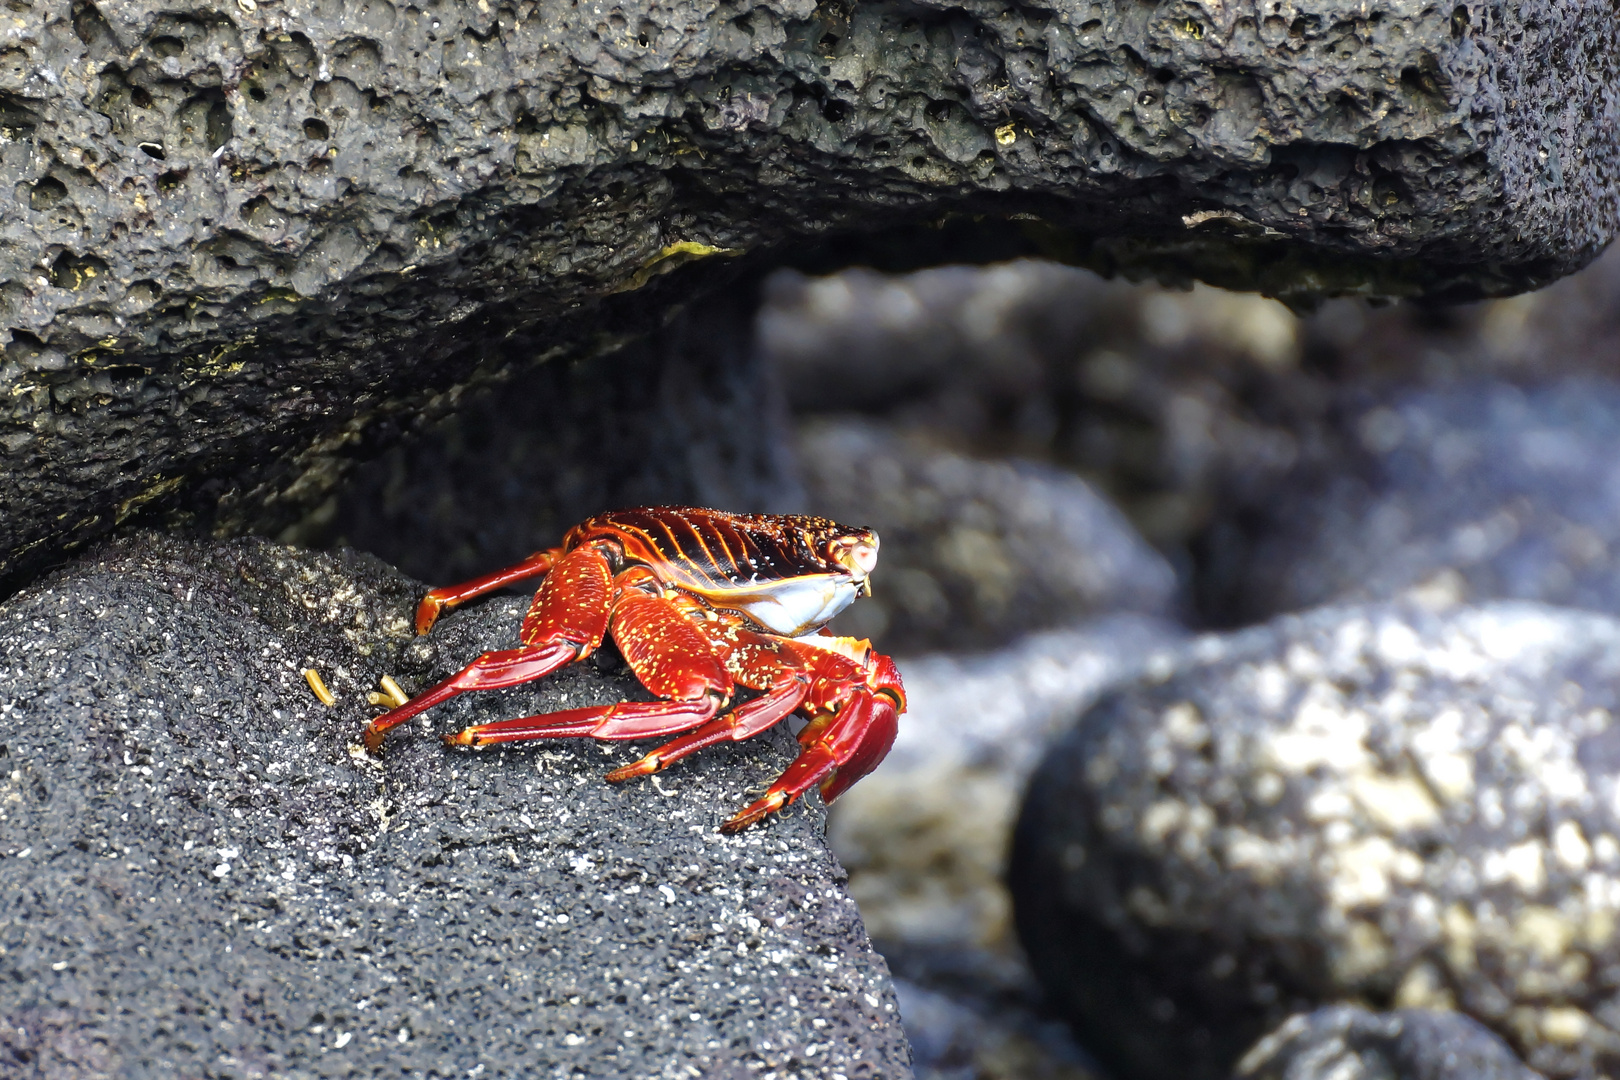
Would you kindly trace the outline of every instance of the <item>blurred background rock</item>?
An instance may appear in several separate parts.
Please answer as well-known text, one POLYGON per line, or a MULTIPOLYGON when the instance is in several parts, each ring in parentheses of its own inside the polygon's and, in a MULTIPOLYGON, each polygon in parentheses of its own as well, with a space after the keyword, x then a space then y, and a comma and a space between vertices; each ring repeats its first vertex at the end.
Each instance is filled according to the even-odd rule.
POLYGON ((632 503, 707 502, 733 509, 809 511, 876 528, 884 540, 875 593, 835 624, 900 657, 912 700, 891 758, 835 807, 828 826, 870 930, 895 972, 920 1077, 979 1080, 1103 1075, 1045 1003, 1012 933, 1005 873, 1010 828, 1027 780, 1049 743, 1110 689, 1159 681, 1187 664, 1188 631, 1229 629, 1330 602, 1414 601, 1428 610, 1511 597, 1616 613, 1620 502, 1620 251, 1544 291, 1456 308, 1337 300, 1302 314, 1260 296, 1132 283, 1042 262, 942 268, 897 277, 859 268, 821 279, 785 270, 755 286, 693 304, 658 336, 603 364, 530 370, 371 466, 290 538, 362 546, 431 581, 450 581, 518 559, 593 511, 632 503))
POLYGON ((1613 546, 1620 541, 1620 387, 1620 252, 1540 293, 1466 307, 1373 306, 1348 298, 1299 314, 1270 299, 1199 286, 1186 291, 1100 279, 1086 272, 1034 261, 891 276, 858 269, 818 280, 783 271, 768 282, 758 335, 796 419, 798 465, 813 510, 851 512, 886 537, 876 599, 844 620, 896 652, 973 646, 977 655, 907 657, 912 707, 891 760, 835 808, 829 826, 871 930, 904 985, 921 1076, 1032 1076, 1071 1060, 1073 1044, 1031 1038, 1047 1014, 1004 921, 1006 826, 1041 748, 1103 692, 1172 662, 1178 644, 1170 624, 1138 620, 1124 633, 1118 612, 1171 614, 1198 628, 1232 627, 1334 600, 1413 596, 1432 605, 1512 596, 1614 611, 1613 546), (1037 481, 1053 507, 1067 491, 1076 510, 1098 495, 1118 509, 1140 540, 1092 510, 1090 530, 1020 527, 1013 509, 1037 481), (1160 568, 1131 553, 1147 542, 1176 573, 1176 597, 1158 605, 1160 568), (981 602, 1015 592, 970 583, 1019 579, 1039 601, 981 602), (990 1050, 1012 1039, 1033 1050, 1016 1071, 990 1050), (1105 590, 1077 584, 1104 566, 1118 567, 1105 590), (964 494, 970 470, 990 497, 964 494), (983 539, 973 545, 951 540, 957 529, 983 539), (1019 633, 1067 626, 1015 643, 1019 633))
MULTIPOLYGON (((1461 386, 1533 385, 1579 373, 1612 378, 1620 371, 1620 251, 1538 293, 1474 305, 1373 307, 1354 299, 1334 300, 1303 316, 1270 299, 1198 285, 1187 291, 1101 279, 1085 271, 1033 261, 984 268, 951 267, 894 277, 857 269, 819 280, 784 271, 769 281, 759 323, 760 348, 780 373, 790 407, 801 420, 854 413, 970 457, 1035 460, 1071 471, 1112 501, 1179 570, 1193 620, 1210 625, 1237 625, 1274 612, 1237 594, 1231 566, 1244 560, 1243 545, 1294 510, 1276 497, 1324 489, 1393 437, 1378 404, 1420 387, 1443 395, 1461 386)), ((1481 402, 1451 409, 1449 423, 1466 423, 1458 411, 1484 419, 1481 402)))
POLYGON ((889 426, 859 417, 809 419, 798 426, 796 448, 807 504, 834 520, 877 525, 883 545, 884 575, 871 600, 851 607, 834 624, 843 633, 881 641, 884 650, 914 654, 930 648, 986 648, 1004 644, 1030 632, 1109 612, 1165 613, 1177 591, 1173 569, 1136 532, 1124 515, 1073 473, 1032 461, 975 459, 946 448, 929 432, 898 433, 889 426))

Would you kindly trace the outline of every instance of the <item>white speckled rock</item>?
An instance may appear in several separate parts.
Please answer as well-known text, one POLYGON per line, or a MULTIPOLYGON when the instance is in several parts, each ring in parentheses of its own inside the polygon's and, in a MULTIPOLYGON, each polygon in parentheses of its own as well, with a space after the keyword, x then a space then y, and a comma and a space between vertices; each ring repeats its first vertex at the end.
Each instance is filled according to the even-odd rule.
POLYGON ((1496 1035, 1469 1018, 1456 1012, 1410 1009, 1381 1013, 1342 1004, 1294 1016, 1256 1045, 1242 1060, 1236 1074, 1237 1080, 1539 1080, 1496 1035))
POLYGON ((1032 782, 1016 835, 1010 875, 1021 936, 1043 981, 1075 1019, 1085 1042, 1124 1073, 1145 1077, 1221 1077, 1245 1048, 1291 1013, 1343 998, 1462 1009, 1507 1038, 1532 1066, 1556 1078, 1620 1073, 1620 940, 1620 622, 1603 616, 1515 602, 1435 611, 1392 605, 1325 609, 1195 644, 1180 671, 1104 698, 1049 754, 1032 782))

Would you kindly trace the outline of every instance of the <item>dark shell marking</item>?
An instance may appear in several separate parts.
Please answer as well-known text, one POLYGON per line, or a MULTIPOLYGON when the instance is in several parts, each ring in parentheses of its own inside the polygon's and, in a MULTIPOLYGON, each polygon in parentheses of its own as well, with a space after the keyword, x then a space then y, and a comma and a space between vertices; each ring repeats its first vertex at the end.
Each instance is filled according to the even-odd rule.
POLYGON ((831 557, 828 543, 839 538, 867 534, 869 530, 850 528, 824 518, 803 516, 718 514, 701 508, 665 507, 612 511, 589 519, 572 529, 562 544, 566 549, 596 540, 617 540, 625 562, 646 565, 662 581, 708 597, 751 592, 760 584, 809 575, 851 576, 848 568, 831 557))

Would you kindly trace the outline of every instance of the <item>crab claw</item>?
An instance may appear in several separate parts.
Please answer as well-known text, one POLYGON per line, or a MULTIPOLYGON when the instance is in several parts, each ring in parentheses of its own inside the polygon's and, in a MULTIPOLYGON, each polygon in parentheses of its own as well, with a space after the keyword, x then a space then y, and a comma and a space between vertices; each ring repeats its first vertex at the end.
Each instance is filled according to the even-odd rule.
POLYGON ((899 708, 888 694, 863 692, 857 697, 861 701, 863 729, 848 757, 819 783, 824 802, 831 804, 836 798, 879 765, 892 747, 897 735, 899 708))
POLYGON ((765 795, 721 825, 722 833, 737 833, 798 799, 804 792, 819 784, 825 801, 829 803, 882 762, 896 738, 899 714, 905 706, 898 678, 886 656, 881 659, 893 681, 884 680, 879 690, 864 686, 854 691, 836 713, 821 713, 800 733, 801 753, 768 790, 765 795))

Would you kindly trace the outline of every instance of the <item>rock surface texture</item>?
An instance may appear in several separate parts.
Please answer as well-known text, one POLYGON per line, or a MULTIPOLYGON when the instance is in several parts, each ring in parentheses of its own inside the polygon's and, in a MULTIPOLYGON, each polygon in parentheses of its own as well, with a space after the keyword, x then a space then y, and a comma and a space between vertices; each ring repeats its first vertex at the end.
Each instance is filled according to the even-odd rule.
POLYGON ((1541 1080, 1538 1074, 1527 1068, 1499 1038, 1478 1023, 1458 1013, 1411 1009, 1379 1014, 1355 1006, 1336 1006, 1291 1018, 1245 1056, 1235 1074, 1235 1080, 1541 1080))
POLYGON ((1462 1010, 1509 1041, 1529 1065, 1552 1077, 1613 1076, 1620 1066, 1620 997, 1615 996, 1620 910, 1620 625, 1608 617, 1536 605, 1503 603, 1433 612, 1405 605, 1323 609, 1234 635, 1200 639, 1177 671, 1104 698, 1049 755, 1033 779, 1014 841, 1010 876, 1021 938, 1043 982, 1075 1020, 1083 1042, 1124 1075, 1138 1078, 1223 1077, 1250 1045, 1292 1013, 1347 999, 1462 1010))
POLYGON ((19 2, 6 12, 0 56, 1 329, 4 333, 0 574, 12 578, 144 509, 198 515, 221 530, 286 523, 325 497, 341 454, 372 420, 440 408, 432 395, 511 361, 594 352, 652 323, 699 279, 666 279, 649 295, 625 295, 679 263, 751 252, 762 266, 818 237, 987 214, 957 254, 1045 246, 1105 265, 1169 259, 1206 277, 1311 296, 1337 291, 1464 296, 1525 288, 1581 266, 1616 232, 1615 20, 1598 0, 1430 5, 1404 0, 1372 13, 1338 3, 1109 5, 1073 0, 1037 8, 996 2, 495 4, 119 3, 19 2))
POLYGON ((196 546, 141 535, 88 556, 0 607, 0 1063, 7 1076, 490 1077, 889 1077, 910 1075, 891 985, 819 834, 822 811, 813 801, 766 827, 729 839, 715 832, 728 811, 790 759, 786 734, 696 758, 655 785, 606 786, 600 773, 635 749, 561 741, 530 751, 470 754, 447 751, 430 734, 474 721, 624 697, 634 681, 612 662, 575 666, 535 687, 461 699, 396 732, 379 762, 350 748, 369 711, 363 694, 390 670, 413 690, 515 634, 523 602, 504 598, 450 615, 427 639, 410 639, 407 618, 419 587, 371 558, 306 554, 256 540, 196 546), (299 672, 321 670, 339 704, 319 705, 299 672))

